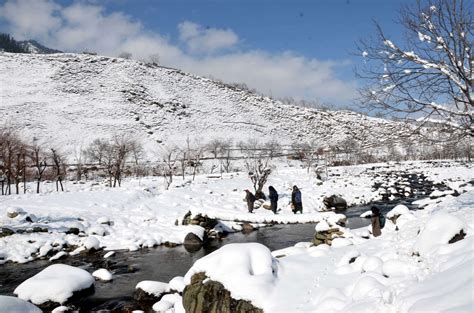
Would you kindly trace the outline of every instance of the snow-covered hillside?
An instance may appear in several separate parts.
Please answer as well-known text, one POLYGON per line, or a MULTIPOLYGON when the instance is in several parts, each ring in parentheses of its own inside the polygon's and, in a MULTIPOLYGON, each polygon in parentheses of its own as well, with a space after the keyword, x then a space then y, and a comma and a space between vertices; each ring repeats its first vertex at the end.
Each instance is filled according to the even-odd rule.
POLYGON ((51 142, 62 147, 70 147, 86 144, 99 137, 110 137, 116 134, 130 134, 139 138, 148 149, 160 142, 178 142, 187 138, 201 138, 205 141, 218 137, 230 137, 237 141, 255 136, 263 141, 273 139, 285 142, 318 140, 322 145, 328 146, 349 137, 367 144, 386 142, 388 138, 403 131, 399 124, 346 111, 328 112, 286 105, 276 101, 208 79, 188 74, 178 70, 147 65, 136 61, 100 56, 72 54, 38 55, 0 53, 0 124, 19 128, 25 136, 51 142))

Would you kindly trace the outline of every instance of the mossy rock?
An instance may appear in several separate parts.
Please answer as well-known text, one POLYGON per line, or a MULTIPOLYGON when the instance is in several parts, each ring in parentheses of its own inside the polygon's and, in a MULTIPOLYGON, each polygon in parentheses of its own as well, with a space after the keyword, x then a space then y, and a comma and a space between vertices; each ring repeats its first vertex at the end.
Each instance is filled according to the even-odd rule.
POLYGON ((183 292, 183 305, 187 313, 199 313, 197 312, 209 313, 263 313, 263 310, 252 305, 249 301, 233 299, 230 295, 230 292, 224 288, 222 284, 218 282, 210 280, 206 277, 204 273, 195 273, 191 279, 191 284, 186 286, 183 292))

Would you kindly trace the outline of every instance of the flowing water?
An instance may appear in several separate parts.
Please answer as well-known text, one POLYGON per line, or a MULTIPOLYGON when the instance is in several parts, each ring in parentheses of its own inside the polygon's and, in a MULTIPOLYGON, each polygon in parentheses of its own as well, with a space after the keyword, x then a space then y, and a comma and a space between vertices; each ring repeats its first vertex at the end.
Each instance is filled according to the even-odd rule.
MULTIPOLYGON (((256 242, 263 244, 273 251, 279 249, 291 246, 298 242, 309 241, 313 238, 315 224, 290 224, 261 228, 250 233, 234 233, 219 241, 214 240, 197 251, 191 252, 180 246, 173 248, 160 247, 151 249, 143 249, 135 252, 117 251, 115 255, 107 259, 103 259, 104 251, 63 259, 62 263, 80 267, 91 272, 99 268, 106 268, 114 273, 114 280, 110 282, 96 282, 96 289, 94 294, 73 304, 82 311, 105 311, 128 304, 139 305, 134 303, 132 297, 137 283, 143 280, 152 280, 166 282, 176 276, 183 276, 196 260, 229 243, 256 242)), ((348 218, 347 227, 354 229, 370 225, 370 219, 358 217, 369 209, 371 205, 377 205, 384 214, 398 204, 402 203, 414 209, 411 202, 431 192, 434 185, 419 175, 405 175, 413 192, 409 197, 401 197, 396 199, 380 201, 369 205, 354 206, 343 212, 348 218)), ((6 264, 0 267, 0 295, 13 295, 14 288, 28 278, 34 275, 52 263, 40 260, 25 264, 6 264)), ((141 307, 147 311, 150 307, 141 307)))

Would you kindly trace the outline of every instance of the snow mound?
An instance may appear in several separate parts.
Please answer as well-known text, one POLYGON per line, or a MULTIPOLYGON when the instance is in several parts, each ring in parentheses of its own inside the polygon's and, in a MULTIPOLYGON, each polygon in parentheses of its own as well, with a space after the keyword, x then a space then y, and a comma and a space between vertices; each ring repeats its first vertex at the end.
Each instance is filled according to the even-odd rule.
POLYGON ((62 264, 55 264, 46 268, 39 273, 25 281, 16 288, 14 292, 18 297, 24 300, 30 301, 35 304, 41 304, 45 302, 50 301, 62 304, 66 302, 73 294, 74 292, 89 288, 94 284, 94 279, 91 274, 84 270, 76 267, 62 264))
POLYGON ((316 224, 315 228, 316 232, 321 232, 329 230, 330 228, 329 224, 324 220, 316 224))
POLYGON ((158 297, 169 290, 169 285, 166 283, 155 281, 150 281, 146 280, 148 281, 143 281, 139 282, 136 286, 136 289, 141 289, 147 293, 155 296, 158 297))
POLYGON ((175 277, 169 281, 169 289, 171 290, 175 290, 179 292, 182 292, 184 289, 185 288, 184 277, 180 276, 177 276, 175 277))
POLYGON ((411 213, 408 207, 402 204, 398 204, 400 205, 395 206, 392 210, 387 213, 387 218, 391 218, 397 215, 411 214, 411 213))
POLYGON ((369 298, 383 298, 387 297, 386 292, 387 294, 387 287, 383 284, 377 279, 372 275, 362 275, 356 282, 353 287, 352 298, 357 301, 362 300, 369 298))
POLYGON ((169 312, 167 311, 174 308, 173 312, 184 312, 184 308, 180 307, 180 305, 182 302, 182 297, 177 294, 168 294, 163 296, 161 300, 154 304, 152 308, 155 312, 169 312))
POLYGON ((10 312, 33 313, 41 313, 42 311, 34 305, 29 302, 23 300, 15 297, 7 296, 1 296, 0 294, 0 312, 6 312, 4 313, 10 312))
POLYGON ((410 275, 416 271, 416 268, 411 264, 396 259, 392 259, 384 262, 382 266, 382 271, 384 275, 389 277, 404 276, 410 275))
POLYGON ((100 280, 105 281, 111 281, 113 278, 112 273, 111 273, 106 269, 102 268, 97 270, 92 273, 92 276, 100 280))
POLYGON ((84 247, 88 250, 94 249, 98 250, 100 246, 100 242, 99 241, 96 237, 92 236, 88 236, 90 237, 86 237, 83 242, 84 247))
POLYGON ((263 307, 268 295, 271 291, 275 283, 277 268, 277 260, 273 258, 269 249, 263 245, 258 243, 238 243, 226 245, 214 252, 196 261, 189 271, 185 275, 184 280, 186 284, 190 284, 191 278, 194 274, 203 272, 212 280, 222 283, 226 289, 230 291, 232 297, 238 300, 242 299, 251 301, 259 307, 263 307))
POLYGON ((371 272, 382 273, 383 262, 379 257, 373 256, 369 256, 365 261, 362 266, 363 271, 367 272, 371 272))
POLYGON ((413 250, 421 255, 427 254, 434 250, 439 245, 447 244, 455 235, 460 233, 462 229, 466 232, 467 225, 463 221, 451 214, 444 212, 438 212, 431 217, 427 222, 424 228, 419 235, 417 240, 413 248, 413 250))

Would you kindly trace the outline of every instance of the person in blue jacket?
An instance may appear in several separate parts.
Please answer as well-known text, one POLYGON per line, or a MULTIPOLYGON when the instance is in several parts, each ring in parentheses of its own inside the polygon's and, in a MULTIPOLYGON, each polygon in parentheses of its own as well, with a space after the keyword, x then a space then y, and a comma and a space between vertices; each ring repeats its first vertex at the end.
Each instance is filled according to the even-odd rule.
POLYGON ((277 192, 273 186, 269 186, 269 197, 271 204, 271 209, 274 214, 278 214, 277 213, 278 193, 277 192))
POLYGON ((301 214, 303 210, 301 193, 298 187, 295 185, 294 187, 293 185, 292 199, 291 197, 292 209, 293 213, 295 214, 299 211, 301 214))

